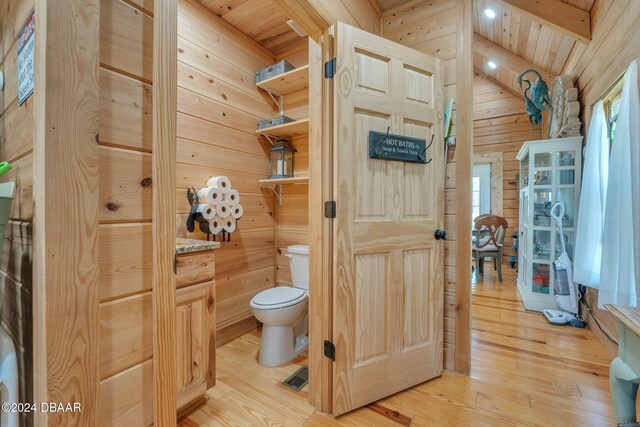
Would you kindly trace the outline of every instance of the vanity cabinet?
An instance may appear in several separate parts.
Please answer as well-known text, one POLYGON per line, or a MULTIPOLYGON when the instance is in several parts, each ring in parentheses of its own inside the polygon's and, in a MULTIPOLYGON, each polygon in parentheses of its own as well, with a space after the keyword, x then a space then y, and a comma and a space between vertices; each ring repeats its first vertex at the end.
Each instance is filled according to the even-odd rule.
POLYGON ((215 384, 215 337, 216 333, 215 312, 215 260, 214 251, 209 251, 190 253, 177 255, 176 266, 176 337, 177 349, 176 353, 177 371, 177 406, 178 412, 204 396, 205 392, 215 384))

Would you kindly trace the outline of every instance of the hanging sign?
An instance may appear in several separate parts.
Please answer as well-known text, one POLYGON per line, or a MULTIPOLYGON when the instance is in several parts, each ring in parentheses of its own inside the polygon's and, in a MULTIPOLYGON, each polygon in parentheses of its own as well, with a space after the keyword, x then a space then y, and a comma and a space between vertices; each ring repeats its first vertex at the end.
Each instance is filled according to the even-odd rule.
POLYGON ((385 132, 369 131, 369 157, 378 159, 427 164, 427 149, 426 140, 407 136, 390 134, 385 132))
POLYGON ((20 106, 34 91, 34 61, 35 21, 33 10, 20 32, 17 42, 18 54, 18 102, 20 106))

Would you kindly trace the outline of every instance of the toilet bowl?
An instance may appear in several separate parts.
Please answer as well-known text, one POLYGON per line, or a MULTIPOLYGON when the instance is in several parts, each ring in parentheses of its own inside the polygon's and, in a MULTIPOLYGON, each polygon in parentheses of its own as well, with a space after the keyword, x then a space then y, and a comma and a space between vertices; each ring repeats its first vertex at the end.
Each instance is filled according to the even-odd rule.
POLYGON ((261 292, 252 299, 250 304, 254 317, 263 324, 259 357, 259 363, 264 366, 279 366, 290 361, 307 348, 308 344, 307 330, 308 320, 308 262, 309 248, 305 245, 294 245, 288 247, 288 255, 290 264, 293 287, 285 286, 274 287, 261 292))

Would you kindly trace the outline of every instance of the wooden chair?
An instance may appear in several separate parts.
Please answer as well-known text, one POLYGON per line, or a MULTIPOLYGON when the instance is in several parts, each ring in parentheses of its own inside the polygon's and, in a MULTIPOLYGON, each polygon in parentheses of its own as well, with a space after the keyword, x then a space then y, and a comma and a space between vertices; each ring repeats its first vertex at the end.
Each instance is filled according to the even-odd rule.
POLYGON ((489 257, 493 258, 494 264, 494 269, 497 270, 499 282, 502 282, 502 269, 503 247, 508 223, 505 218, 496 215, 488 214, 478 216, 474 219, 475 237, 475 241, 472 248, 474 257, 476 262, 476 274, 483 274, 483 264, 484 258, 489 257), (486 236, 481 237, 482 232, 486 232, 486 236))

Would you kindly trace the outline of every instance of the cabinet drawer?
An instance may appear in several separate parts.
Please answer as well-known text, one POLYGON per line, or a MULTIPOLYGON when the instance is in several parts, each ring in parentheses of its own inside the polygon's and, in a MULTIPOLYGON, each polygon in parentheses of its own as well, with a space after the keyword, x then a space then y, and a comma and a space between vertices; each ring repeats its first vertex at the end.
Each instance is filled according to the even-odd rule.
POLYGON ((176 269, 176 286, 181 287, 192 284, 208 281, 213 279, 215 274, 215 258, 214 251, 202 252, 178 255, 176 269))

